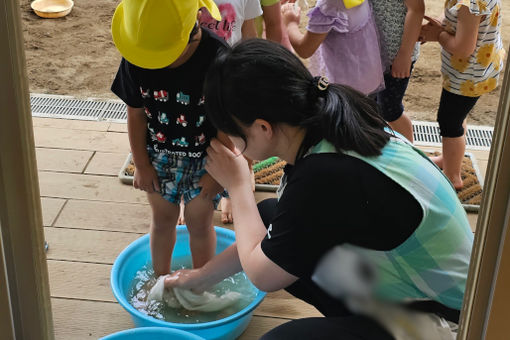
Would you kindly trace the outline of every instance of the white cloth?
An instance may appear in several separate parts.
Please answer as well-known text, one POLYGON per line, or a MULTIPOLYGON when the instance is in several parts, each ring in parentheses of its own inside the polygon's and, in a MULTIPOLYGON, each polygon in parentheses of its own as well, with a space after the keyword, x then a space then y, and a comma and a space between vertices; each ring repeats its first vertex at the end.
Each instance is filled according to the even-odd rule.
POLYGON ((455 325, 432 313, 419 312, 406 309, 399 305, 376 300, 372 295, 377 279, 377 272, 374 265, 361 255, 350 249, 349 244, 335 247, 323 256, 314 272, 312 279, 316 284, 333 297, 344 301, 351 311, 371 317, 380 322, 393 335, 396 340, 452 340, 456 338, 455 325))
POLYGON ((180 308, 182 307, 189 310, 208 312, 213 312, 222 310, 236 303, 241 298, 241 294, 234 292, 228 292, 220 296, 214 294, 206 291, 201 294, 196 294, 189 290, 179 288, 165 289, 164 284, 164 279, 169 275, 163 275, 158 278, 156 283, 149 292, 148 301, 152 300, 165 302, 170 308, 180 308))

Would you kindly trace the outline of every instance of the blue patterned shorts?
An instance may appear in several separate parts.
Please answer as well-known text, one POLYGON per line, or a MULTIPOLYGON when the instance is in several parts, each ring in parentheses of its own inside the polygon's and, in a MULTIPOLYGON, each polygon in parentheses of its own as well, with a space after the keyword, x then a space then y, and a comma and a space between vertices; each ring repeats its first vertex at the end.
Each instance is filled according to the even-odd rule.
MULTIPOLYGON (((157 173, 161 190, 161 194, 168 202, 178 205, 183 197, 185 205, 200 194, 201 190, 199 186, 199 182, 201 178, 206 172, 205 167, 206 161, 206 157, 198 158, 184 157, 163 153, 158 153, 148 147, 148 154, 152 164, 157 173)), ((221 198, 219 193, 213 200, 214 208, 216 208, 221 198)))

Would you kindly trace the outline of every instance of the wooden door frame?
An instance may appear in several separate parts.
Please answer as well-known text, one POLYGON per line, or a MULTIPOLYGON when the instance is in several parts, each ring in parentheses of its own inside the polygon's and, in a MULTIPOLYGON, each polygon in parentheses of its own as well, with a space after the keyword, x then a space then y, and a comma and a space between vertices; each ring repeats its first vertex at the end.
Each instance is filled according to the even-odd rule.
MULTIPOLYGON (((33 131, 26 72, 20 11, 18 1, 0 0, 0 90, 0 309, 2 317, 0 323, 3 338, 54 340, 47 265, 43 245, 44 240, 33 131)), ((485 339, 503 339, 506 324, 504 318, 510 304, 510 297, 504 288, 510 280, 510 266, 506 265, 510 260, 510 231, 509 225, 510 204, 510 57, 507 63, 485 183, 483 201, 477 224, 474 246, 458 339, 476 340, 485 339)))
POLYGON ((510 287, 510 230, 509 226, 510 206, 510 58, 507 59, 503 81, 486 176, 481 209, 478 217, 468 282, 463 307, 459 339, 475 340, 486 339, 507 339, 510 334, 508 323, 504 318, 510 310, 510 295, 503 286, 510 287))
POLYGON ((0 160, 0 243, 1 258, 0 271, 0 295, 2 318, 2 339, 34 339, 49 340, 54 339, 47 264, 44 249, 44 239, 33 130, 25 66, 24 41, 22 33, 19 1, 7 0, 0 0, 0 160))

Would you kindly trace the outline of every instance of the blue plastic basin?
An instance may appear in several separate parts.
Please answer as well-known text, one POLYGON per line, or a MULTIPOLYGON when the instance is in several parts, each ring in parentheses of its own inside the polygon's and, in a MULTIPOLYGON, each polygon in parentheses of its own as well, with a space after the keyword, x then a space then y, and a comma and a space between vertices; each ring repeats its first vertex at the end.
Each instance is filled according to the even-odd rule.
MULTIPOLYGON (((149 235, 148 233, 133 242, 121 252, 115 261, 111 273, 111 286, 115 297, 122 307, 129 312, 136 327, 162 327, 180 329, 194 334, 209 340, 234 339, 241 335, 250 322, 254 309, 261 303, 266 293, 258 290, 255 298, 247 307, 232 315, 216 321, 193 324, 174 323, 156 319, 137 310, 128 302, 128 295, 136 272, 149 262, 151 262, 149 235)), ((173 258, 190 256, 189 235, 185 226, 178 226, 176 243, 173 254, 173 258)), ((217 243, 216 253, 220 253, 235 241, 235 233, 228 229, 216 227, 217 243)))
POLYGON ((198 336, 191 333, 176 329, 169 328, 155 327, 143 327, 141 328, 130 329, 118 332, 99 339, 100 340, 171 340, 206 340, 203 338, 198 336))

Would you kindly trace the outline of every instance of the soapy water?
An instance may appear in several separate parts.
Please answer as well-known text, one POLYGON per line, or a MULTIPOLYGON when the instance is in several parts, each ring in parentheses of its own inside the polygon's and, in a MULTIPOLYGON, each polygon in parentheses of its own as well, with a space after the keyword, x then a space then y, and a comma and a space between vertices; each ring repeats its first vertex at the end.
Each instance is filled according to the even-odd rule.
MULTIPOLYGON (((251 303, 257 295, 257 291, 243 272, 238 273, 225 279, 212 287, 208 291, 219 296, 229 292, 237 292, 242 296, 236 303, 218 312, 210 312, 192 311, 181 308, 177 309, 169 307, 164 301, 147 301, 148 294, 156 282, 157 278, 154 273, 151 263, 146 263, 136 274, 129 291, 128 298, 132 306, 139 311, 160 320, 175 323, 184 323, 189 324, 215 321, 232 315, 243 309, 251 303)), ((176 259, 172 259, 172 271, 180 269, 191 268, 190 260, 187 256, 186 258, 176 259)))

